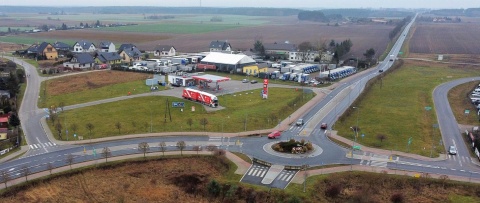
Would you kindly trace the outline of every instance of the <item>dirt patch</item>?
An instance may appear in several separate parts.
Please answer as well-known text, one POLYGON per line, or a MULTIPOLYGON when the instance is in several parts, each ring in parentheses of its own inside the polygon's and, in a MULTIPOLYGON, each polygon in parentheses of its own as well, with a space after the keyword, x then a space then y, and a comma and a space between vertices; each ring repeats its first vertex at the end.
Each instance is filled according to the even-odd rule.
POLYGON ((0 43, 0 52, 12 52, 18 50, 20 50, 28 48, 28 46, 26 45, 17 44, 9 43, 0 43))
POLYGON ((81 74, 50 80, 48 82, 47 90, 49 95, 59 95, 93 89, 116 84, 134 81, 143 80, 151 77, 152 76, 142 73, 138 73, 118 71, 98 71, 90 73, 81 74))
POLYGON ((451 54, 480 54, 480 44, 476 42, 480 41, 480 24, 476 23, 446 23, 442 24, 436 23, 418 23, 409 45, 410 52, 419 53, 451 54))

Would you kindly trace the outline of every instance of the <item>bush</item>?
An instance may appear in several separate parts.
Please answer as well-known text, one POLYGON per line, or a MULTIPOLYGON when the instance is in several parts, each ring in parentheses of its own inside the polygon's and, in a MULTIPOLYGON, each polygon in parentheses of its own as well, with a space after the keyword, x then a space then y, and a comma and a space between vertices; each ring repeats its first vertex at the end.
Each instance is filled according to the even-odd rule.
POLYGON ((332 185, 331 185, 327 188, 325 192, 325 196, 332 198, 335 198, 339 196, 341 192, 342 188, 339 184, 334 184, 332 185))
POLYGON ((208 192, 211 196, 216 197, 220 194, 221 188, 220 184, 217 181, 213 180, 209 182, 207 186, 208 192))
POLYGON ((390 198, 390 201, 393 203, 403 203, 405 198, 404 199, 404 195, 403 194, 398 192, 398 193, 393 194, 390 198))

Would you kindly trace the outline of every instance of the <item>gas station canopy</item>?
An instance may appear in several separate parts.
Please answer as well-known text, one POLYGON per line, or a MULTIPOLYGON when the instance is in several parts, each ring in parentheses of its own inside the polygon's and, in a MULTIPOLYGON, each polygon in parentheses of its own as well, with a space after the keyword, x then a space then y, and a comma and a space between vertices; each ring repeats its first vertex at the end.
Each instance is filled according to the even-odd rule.
POLYGON ((198 80, 204 81, 209 83, 214 82, 216 83, 221 82, 232 80, 230 78, 226 77, 219 76, 206 74, 204 75, 202 75, 192 76, 193 79, 198 80))

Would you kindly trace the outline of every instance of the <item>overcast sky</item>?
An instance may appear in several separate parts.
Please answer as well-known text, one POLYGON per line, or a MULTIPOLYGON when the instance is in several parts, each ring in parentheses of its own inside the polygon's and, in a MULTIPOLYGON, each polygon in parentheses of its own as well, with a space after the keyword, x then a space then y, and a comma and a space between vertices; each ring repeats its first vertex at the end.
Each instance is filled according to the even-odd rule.
POLYGON ((271 7, 294 8, 480 8, 480 0, 0 0, 0 5, 31 6, 160 6, 171 7, 200 6, 200 2, 203 7, 271 7))

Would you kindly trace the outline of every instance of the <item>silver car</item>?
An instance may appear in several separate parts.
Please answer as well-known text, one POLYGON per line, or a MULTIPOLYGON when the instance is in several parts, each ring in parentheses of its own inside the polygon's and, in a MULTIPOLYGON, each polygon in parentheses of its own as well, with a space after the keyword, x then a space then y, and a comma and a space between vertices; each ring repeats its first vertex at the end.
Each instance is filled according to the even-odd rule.
POLYGON ((452 145, 452 146, 449 147, 448 153, 452 155, 456 155, 457 153, 456 147, 452 145))

